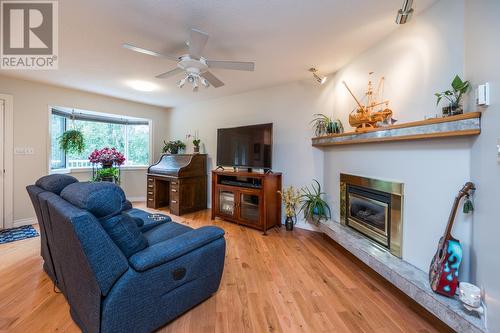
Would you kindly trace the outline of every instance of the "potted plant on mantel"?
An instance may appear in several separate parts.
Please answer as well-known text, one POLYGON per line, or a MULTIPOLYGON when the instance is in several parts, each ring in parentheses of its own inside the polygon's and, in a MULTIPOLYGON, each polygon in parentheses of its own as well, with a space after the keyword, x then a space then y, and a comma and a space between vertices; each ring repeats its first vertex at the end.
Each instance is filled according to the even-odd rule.
POLYGON ((322 136, 330 134, 339 134, 344 132, 344 129, 342 123, 339 119, 335 120, 323 114, 314 114, 315 118, 311 122, 313 125, 316 137, 322 136))
POLYGON ((434 93, 437 98, 437 105, 445 98, 449 103, 449 105, 442 108, 443 116, 448 116, 462 114, 463 112, 462 99, 464 94, 469 90, 470 86, 470 81, 463 81, 457 74, 451 84, 451 90, 447 90, 443 92, 439 93, 434 93))
POLYGON ((170 141, 168 142, 164 141, 164 146, 162 150, 163 153, 178 154, 180 150, 185 149, 186 147, 185 143, 179 140, 173 140, 175 141, 170 141))
POLYGON ((321 197, 327 193, 321 192, 321 186, 317 180, 313 180, 314 182, 311 186, 311 188, 308 187, 302 188, 302 194, 300 198, 302 206, 301 206, 300 210, 303 211, 304 219, 311 222, 318 223, 324 220, 328 220, 331 216, 331 211, 328 203, 321 197))
POLYGON ((285 215, 286 217, 285 222, 285 226, 287 231, 292 231, 297 219, 296 216, 296 210, 297 206, 300 202, 300 191, 296 189, 292 186, 288 186, 284 191, 277 191, 281 196, 283 202, 285 206, 285 215))
POLYGON ((94 150, 89 157, 89 161, 93 164, 93 168, 92 181, 104 181, 113 182, 119 184, 120 182, 120 172, 119 167, 125 162, 125 158, 123 154, 116 150, 116 148, 109 148, 108 147, 98 150, 94 150))

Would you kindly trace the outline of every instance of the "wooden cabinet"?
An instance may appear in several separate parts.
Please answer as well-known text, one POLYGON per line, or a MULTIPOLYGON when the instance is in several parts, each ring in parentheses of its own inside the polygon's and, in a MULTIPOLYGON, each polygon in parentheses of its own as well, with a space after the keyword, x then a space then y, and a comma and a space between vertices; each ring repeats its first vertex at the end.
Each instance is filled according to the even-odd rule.
POLYGON ((179 215, 207 208, 207 186, 206 163, 206 155, 202 154, 178 154, 174 155, 166 154, 161 157, 159 162, 153 165, 148 169, 147 180, 147 207, 157 209, 161 207, 169 206, 171 214, 179 215))
POLYGON ((217 171, 212 171, 212 219, 217 217, 261 230, 265 233, 269 228, 281 225, 281 201, 277 190, 281 190, 281 173, 264 174, 247 172, 217 171))

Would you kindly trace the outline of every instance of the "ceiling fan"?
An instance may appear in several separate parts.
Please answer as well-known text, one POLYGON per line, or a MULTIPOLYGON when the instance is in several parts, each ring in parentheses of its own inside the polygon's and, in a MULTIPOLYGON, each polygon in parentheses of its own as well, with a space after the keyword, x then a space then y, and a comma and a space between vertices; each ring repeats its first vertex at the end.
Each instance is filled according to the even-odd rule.
POLYGON ((243 62, 225 61, 209 60, 200 55, 201 54, 209 38, 208 34, 196 29, 191 29, 190 38, 186 43, 188 47, 188 54, 182 55, 178 57, 157 52, 139 47, 129 43, 123 44, 123 47, 133 51, 153 56, 171 60, 177 62, 177 68, 168 71, 158 75, 155 77, 161 79, 167 78, 184 72, 184 78, 177 82, 178 87, 183 87, 187 82, 193 85, 193 91, 197 91, 200 84, 208 88, 210 85, 216 88, 223 86, 224 83, 208 70, 212 68, 216 68, 233 70, 254 71, 255 66, 255 62, 243 62))

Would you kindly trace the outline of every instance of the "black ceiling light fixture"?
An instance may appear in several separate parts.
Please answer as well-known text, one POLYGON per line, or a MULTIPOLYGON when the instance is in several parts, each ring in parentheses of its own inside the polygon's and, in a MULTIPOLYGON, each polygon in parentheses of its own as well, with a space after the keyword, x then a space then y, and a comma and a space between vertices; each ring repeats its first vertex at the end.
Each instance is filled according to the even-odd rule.
POLYGON ((402 8, 398 10, 397 16, 395 20, 396 24, 404 24, 408 22, 411 18, 412 15, 414 11, 412 7, 413 0, 404 0, 402 8))

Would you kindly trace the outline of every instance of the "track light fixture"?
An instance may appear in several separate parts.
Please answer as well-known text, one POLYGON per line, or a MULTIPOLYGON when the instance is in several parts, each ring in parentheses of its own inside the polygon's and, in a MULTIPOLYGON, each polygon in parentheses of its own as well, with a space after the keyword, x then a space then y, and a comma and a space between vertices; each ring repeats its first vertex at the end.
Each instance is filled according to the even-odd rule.
POLYGON ((397 16, 395 20, 396 24, 404 24, 408 22, 411 18, 412 15, 414 11, 412 7, 413 0, 404 0, 402 8, 398 10, 397 16))
POLYGON ((309 72, 311 72, 316 82, 321 85, 325 83, 327 79, 327 77, 325 76, 321 77, 316 73, 318 72, 316 68, 313 67, 309 69, 309 72))

